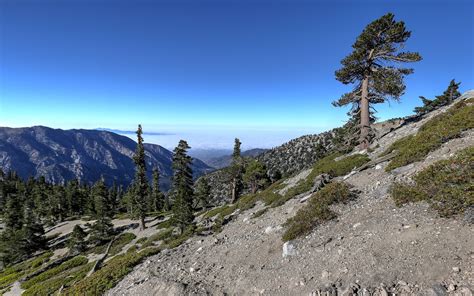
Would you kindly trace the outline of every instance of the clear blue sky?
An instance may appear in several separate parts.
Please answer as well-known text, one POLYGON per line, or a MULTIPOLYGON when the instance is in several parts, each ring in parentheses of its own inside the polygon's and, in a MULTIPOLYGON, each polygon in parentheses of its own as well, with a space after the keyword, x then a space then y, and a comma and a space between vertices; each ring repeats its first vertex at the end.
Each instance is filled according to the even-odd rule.
MULTIPOLYGON (((101 127, 130 130, 141 122, 147 131, 174 133, 192 138, 191 145, 197 147, 212 146, 218 137, 231 145, 233 136, 247 137, 246 147, 268 147, 302 134, 317 132, 341 125, 346 118, 344 109, 334 107, 329 103, 351 88, 335 80, 333 72, 339 68, 341 59, 349 53, 356 37, 368 23, 388 12, 393 12, 398 20, 404 20, 412 35, 406 49, 420 52, 424 60, 413 65, 415 72, 406 80, 407 90, 402 102, 376 106, 381 119, 406 115, 419 103, 418 95, 431 97, 442 92, 452 78, 460 79, 462 91, 474 88, 474 6, 472 1, 297 1, 197 1, 134 1, 92 0, 48 1, 0 0, 0 126, 20 126, 43 125, 61 128, 94 128, 101 127)), ((170 148, 177 139, 168 142, 162 137, 153 139, 170 148)))

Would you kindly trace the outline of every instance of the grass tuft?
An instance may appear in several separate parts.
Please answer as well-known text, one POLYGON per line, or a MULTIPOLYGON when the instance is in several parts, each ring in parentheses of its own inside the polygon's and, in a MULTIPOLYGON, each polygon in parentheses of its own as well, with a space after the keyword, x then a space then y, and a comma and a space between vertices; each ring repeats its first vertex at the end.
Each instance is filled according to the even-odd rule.
POLYGON ((327 185, 322 189, 311 196, 307 205, 306 205, 298 211, 294 217, 288 219, 285 225, 286 229, 282 237, 283 241, 288 241, 299 237, 305 235, 313 230, 318 225, 336 217, 336 214, 330 210, 329 206, 336 203, 346 202, 352 199, 354 195, 347 184, 342 182, 334 182, 327 185))
POLYGON ((460 152, 454 157, 450 159, 437 162, 417 174, 414 178, 414 184, 410 185, 401 183, 396 183, 391 186, 390 193, 396 205, 401 206, 407 203, 426 200, 442 217, 449 217, 463 213, 465 209, 474 206, 474 147, 470 147, 460 152))
POLYGON ((439 148, 442 144, 460 136, 463 131, 474 128, 474 102, 474 98, 459 102, 452 107, 446 112, 431 119, 422 126, 416 135, 411 135, 398 140, 391 145, 382 155, 388 154, 396 150, 397 154, 387 166, 386 171, 388 172, 396 168, 404 166, 414 162, 422 160, 431 152, 439 148))

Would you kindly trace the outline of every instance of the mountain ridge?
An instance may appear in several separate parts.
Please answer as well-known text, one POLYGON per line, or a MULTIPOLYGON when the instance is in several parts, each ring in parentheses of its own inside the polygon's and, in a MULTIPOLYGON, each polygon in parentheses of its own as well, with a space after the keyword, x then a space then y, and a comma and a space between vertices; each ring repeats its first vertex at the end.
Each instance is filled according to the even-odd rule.
MULTIPOLYGON (((0 168, 5 171, 14 170, 23 178, 44 176, 48 181, 59 183, 74 179, 78 179, 86 183, 96 182, 102 175, 109 186, 114 183, 127 186, 133 180, 134 172, 133 156, 136 145, 135 141, 125 136, 111 132, 85 129, 71 129, 67 130, 50 128, 43 126, 33 126, 20 128, 0 127, 0 168)), ((145 145, 148 172, 149 177, 153 168, 157 167, 162 176, 162 187, 167 189, 172 175, 171 165, 173 153, 159 145, 147 143, 145 145)), ((194 158, 193 163, 194 176, 197 177, 213 170, 213 169, 198 159, 194 158)))

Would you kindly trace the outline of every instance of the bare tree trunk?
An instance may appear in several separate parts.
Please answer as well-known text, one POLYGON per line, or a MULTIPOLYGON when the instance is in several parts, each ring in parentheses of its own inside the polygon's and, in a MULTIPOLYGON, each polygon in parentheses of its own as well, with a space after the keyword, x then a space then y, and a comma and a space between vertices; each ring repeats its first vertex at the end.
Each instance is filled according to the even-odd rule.
POLYGON ((145 221, 145 217, 141 216, 140 219, 140 231, 144 230, 145 229, 146 229, 145 221))
POLYGON ((369 106, 368 89, 368 77, 365 77, 362 83, 362 94, 360 104, 360 112, 361 110, 360 117, 360 149, 367 149, 369 145, 370 120, 369 106))
POLYGON ((234 203, 236 201, 237 197, 237 180, 234 178, 232 182, 231 187, 232 203, 234 203))

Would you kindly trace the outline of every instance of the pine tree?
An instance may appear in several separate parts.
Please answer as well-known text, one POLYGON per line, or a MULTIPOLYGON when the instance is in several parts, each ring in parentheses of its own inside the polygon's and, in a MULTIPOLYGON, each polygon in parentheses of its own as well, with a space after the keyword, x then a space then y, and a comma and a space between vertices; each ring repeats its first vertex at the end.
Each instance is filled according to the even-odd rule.
POLYGON ((394 63, 416 62, 421 60, 421 56, 415 52, 405 52, 401 51, 405 43, 411 35, 411 32, 406 30, 404 21, 395 22, 393 14, 388 13, 368 25, 358 37, 353 46, 353 52, 341 61, 343 67, 335 72, 336 79, 345 84, 355 84, 353 91, 345 94, 332 104, 336 106, 354 105, 353 116, 360 116, 360 134, 359 141, 362 149, 368 148, 370 140, 370 109, 371 105, 385 102, 389 99, 399 100, 406 88, 403 80, 404 76, 413 73, 413 69, 409 68, 394 67, 394 63))
POLYGON ((173 200, 173 204, 172 208, 174 224, 180 228, 181 232, 193 224, 194 217, 193 212, 193 181, 192 177, 193 175, 191 167, 192 158, 187 155, 187 150, 190 148, 185 140, 181 140, 178 145, 174 150, 173 165, 172 163, 173 173, 171 193, 173 200))
POLYGON ((422 101, 423 105, 422 107, 416 107, 413 111, 420 115, 421 115, 432 111, 441 107, 449 104, 462 94, 458 91, 460 82, 456 83, 454 79, 452 79, 447 89, 443 93, 442 95, 436 96, 434 100, 429 100, 422 96, 419 97, 422 101))
POLYGON ((91 241, 100 244, 110 240, 113 233, 113 226, 111 220, 113 213, 111 205, 108 198, 108 194, 106 186, 102 177, 98 182, 95 183, 92 189, 91 195, 95 203, 95 216, 96 222, 92 226, 91 241))
POLYGON ((82 252, 86 250, 87 246, 85 239, 87 235, 85 231, 83 230, 81 226, 77 225, 75 225, 67 245, 68 245, 70 254, 77 254, 82 252))
POLYGON ((254 158, 245 168, 245 173, 243 176, 244 181, 250 189, 252 194, 254 194, 261 188, 265 186, 268 181, 268 178, 266 174, 266 168, 264 164, 254 158))
POLYGON ((210 202, 211 187, 208 182, 206 178, 199 178, 196 183, 195 186, 194 190, 195 202, 194 208, 200 208, 198 207, 205 209, 209 206, 210 202))
POLYGON ((35 215, 34 210, 34 204, 32 199, 28 198, 25 202, 24 220, 24 224, 22 230, 22 237, 21 251, 26 254, 31 254, 39 250, 45 249, 47 245, 47 241, 45 236, 45 232, 43 226, 40 222, 39 218, 35 215))
POLYGON ((159 172, 157 168, 156 167, 153 171, 152 178, 152 190, 150 195, 150 199, 151 209, 154 211, 162 211, 164 207, 165 199, 164 195, 159 188, 160 184, 159 178, 160 178, 159 172))
POLYGON ((141 125, 138 125, 137 136, 137 145, 136 152, 133 159, 135 163, 136 169, 134 184, 135 193, 134 196, 134 203, 136 214, 140 220, 140 229, 143 230, 146 228, 145 222, 145 218, 147 210, 147 198, 149 190, 149 186, 146 175, 145 149, 143 144, 142 129, 141 125))
POLYGON ((232 162, 228 169, 230 175, 231 187, 231 198, 233 203, 237 201, 239 198, 243 188, 242 178, 243 178, 244 163, 241 154, 241 142, 237 137, 235 140, 233 152, 232 157, 232 162))

